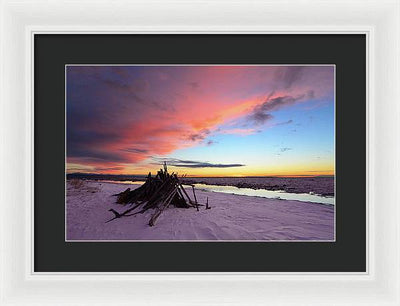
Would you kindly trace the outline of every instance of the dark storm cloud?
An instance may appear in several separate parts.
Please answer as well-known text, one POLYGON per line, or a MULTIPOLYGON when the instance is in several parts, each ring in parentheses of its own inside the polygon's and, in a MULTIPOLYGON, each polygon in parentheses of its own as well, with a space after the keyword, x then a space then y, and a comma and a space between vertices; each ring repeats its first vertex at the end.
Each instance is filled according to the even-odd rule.
POLYGON ((263 103, 258 105, 254 108, 252 113, 249 117, 249 119, 258 125, 264 124, 267 121, 273 118, 273 117, 269 112, 277 110, 283 107, 293 105, 297 101, 303 98, 305 96, 303 95, 298 97, 286 96, 282 96, 270 99, 269 99, 263 103))
POLYGON ((256 107, 256 110, 262 112, 267 112, 277 110, 285 106, 290 106, 294 104, 295 102, 304 98, 304 95, 301 95, 297 97, 289 96, 282 96, 265 101, 264 103, 256 107))
POLYGON ((193 141, 203 140, 210 134, 210 130, 206 129, 204 129, 196 133, 191 134, 185 139, 193 141))
MULTIPOLYGON (((248 115, 248 119, 258 125, 263 124, 274 117, 269 112, 280 110, 279 109, 293 105, 299 101, 306 99, 312 99, 314 96, 314 92, 310 90, 306 93, 295 97, 287 95, 285 96, 280 96, 272 99, 267 97, 266 101, 254 107, 253 111, 249 117, 248 115)), ((289 120, 288 124, 293 122, 289 120)))
POLYGON ((89 165, 96 165, 111 163, 131 163, 145 158, 148 150, 140 148, 131 148, 126 144, 126 149, 116 148, 115 144, 121 143, 120 147, 124 147, 123 143, 127 141, 127 136, 138 134, 136 138, 140 139, 139 135, 146 131, 146 126, 138 123, 148 114, 155 110, 162 111, 162 107, 152 98, 142 98, 143 94, 149 89, 149 83, 141 77, 140 68, 124 67, 97 67, 67 66, 67 150, 68 162, 84 162, 89 165))
POLYGON ((264 111, 259 110, 255 110, 248 118, 256 124, 259 125, 263 124, 267 121, 273 118, 274 117, 270 114, 262 112, 264 111))
POLYGON ((172 166, 176 167, 193 168, 224 168, 239 167, 246 166, 243 164, 216 164, 212 163, 195 161, 187 160, 183 160, 171 158, 153 158, 154 162, 153 164, 159 165, 165 162, 169 165, 172 166))
POLYGON ((148 150, 144 149, 132 148, 127 148, 125 149, 120 150, 122 151, 132 153, 144 154, 148 153, 148 150))
POLYGON ((123 139, 123 136, 117 133, 112 131, 102 130, 89 130, 83 129, 77 130, 81 125, 76 126, 72 125, 68 125, 68 136, 67 141, 69 146, 82 145, 89 145, 93 144, 100 145, 105 145, 111 142, 116 141, 123 139))
POLYGON ((73 161, 75 157, 88 162, 94 163, 113 162, 126 163, 130 162, 130 158, 125 154, 114 151, 106 150, 102 150, 97 147, 92 147, 84 145, 76 146, 70 146, 67 151, 68 157, 73 161))
POLYGON ((289 67, 286 67, 286 69, 283 74, 283 78, 282 79, 284 88, 287 89, 291 88, 294 83, 301 79, 304 68, 305 67, 297 66, 293 66, 289 67))

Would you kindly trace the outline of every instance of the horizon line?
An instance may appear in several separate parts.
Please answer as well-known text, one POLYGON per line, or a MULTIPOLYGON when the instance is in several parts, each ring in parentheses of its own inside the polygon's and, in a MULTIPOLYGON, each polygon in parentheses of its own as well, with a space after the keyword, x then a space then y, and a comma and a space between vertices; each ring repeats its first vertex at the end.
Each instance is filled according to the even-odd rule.
MULTIPOLYGON (((200 177, 198 178, 205 177, 239 177, 237 178, 244 177, 322 177, 333 177, 336 175, 334 174, 288 174, 282 175, 284 174, 280 175, 228 175, 213 175, 209 176, 205 175, 186 175, 183 177, 195 177, 193 178, 200 177)), ((67 175, 95 175, 102 176, 100 175, 107 176, 141 176, 145 177, 149 175, 147 174, 129 174, 97 173, 75 172, 71 172, 73 173, 65 173, 67 177, 67 175)), ((156 175, 157 171, 155 173, 151 175, 156 175)))

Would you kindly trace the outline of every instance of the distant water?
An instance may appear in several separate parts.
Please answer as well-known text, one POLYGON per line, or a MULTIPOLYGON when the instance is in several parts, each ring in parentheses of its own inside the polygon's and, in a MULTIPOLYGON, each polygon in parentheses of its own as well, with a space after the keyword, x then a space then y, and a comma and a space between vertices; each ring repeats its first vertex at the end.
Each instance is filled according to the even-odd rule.
POLYGON ((240 188, 261 189, 273 191, 284 191, 288 193, 309 194, 314 194, 324 196, 334 196, 334 176, 318 176, 316 177, 212 177, 184 178, 182 179, 183 183, 192 184, 200 184, 224 186, 234 186, 240 188))
POLYGON ((306 202, 310 202, 323 204, 334 205, 334 197, 327 197, 313 194, 301 193, 289 193, 284 191, 274 190, 275 191, 262 189, 241 188, 234 186, 224 186, 214 185, 198 184, 194 184, 195 187, 201 190, 233 194, 250 196, 254 196, 275 199, 290 200, 294 200, 306 202))
MULTIPOLYGON (((329 205, 334 205, 334 197, 317 195, 312 193, 291 193, 280 190, 253 189, 251 188, 241 188, 234 186, 226 186, 195 183, 194 185, 197 189, 206 191, 211 192, 217 192, 231 194, 251 196, 261 197, 273 199, 291 200, 295 200, 305 202, 309 202, 322 204, 329 205)), ((105 180, 101 180, 102 182, 122 184, 128 185, 133 184, 143 184, 145 181, 125 181, 105 180)))
MULTIPOLYGON (((297 177, 264 177, 260 176, 258 177, 186 177, 180 178, 183 184, 199 184, 223 186, 234 186, 239 188, 260 189, 274 191, 284 191, 288 193, 311 194, 329 197, 333 197, 335 193, 335 181, 334 176, 319 176, 297 177)), ((77 179, 101 180, 116 181, 126 181, 127 183, 138 182, 142 182, 146 180, 146 176, 142 175, 123 175, 93 174, 76 174, 67 174, 68 179, 78 178, 77 179)))

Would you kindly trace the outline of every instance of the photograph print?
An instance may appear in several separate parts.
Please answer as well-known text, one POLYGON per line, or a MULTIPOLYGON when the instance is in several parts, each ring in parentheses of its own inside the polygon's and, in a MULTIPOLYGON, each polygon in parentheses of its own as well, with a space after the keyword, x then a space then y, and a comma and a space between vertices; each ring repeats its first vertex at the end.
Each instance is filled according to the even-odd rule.
POLYGON ((65 241, 197 241, 294 242, 335 241, 335 65, 74 65, 65 65, 66 141, 66 164, 65 241))

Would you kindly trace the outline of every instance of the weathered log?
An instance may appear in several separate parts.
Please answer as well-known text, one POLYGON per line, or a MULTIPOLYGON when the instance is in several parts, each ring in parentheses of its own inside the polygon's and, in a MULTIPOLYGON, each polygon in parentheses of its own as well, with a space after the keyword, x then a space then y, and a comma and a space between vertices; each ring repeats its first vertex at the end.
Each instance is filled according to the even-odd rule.
POLYGON ((181 188, 176 189, 178 190, 178 193, 182 199, 185 203, 186 204, 187 204, 182 192, 180 189, 181 188))
POLYGON ((209 209, 211 209, 211 206, 210 208, 208 202, 208 198, 207 196, 206 205, 206 210, 209 209))
POLYGON ((121 216, 118 212, 113 209, 109 209, 109 211, 113 212, 115 216, 116 217, 114 217, 111 219, 105 222, 106 223, 107 223, 117 218, 120 218, 121 216))
POLYGON ((128 198, 130 194, 130 188, 127 188, 125 191, 119 194, 117 199, 117 203, 122 204, 122 203, 126 203, 128 198))
POLYGON ((193 207, 193 202, 190 198, 188 194, 186 192, 182 185, 178 179, 176 175, 175 176, 175 177, 177 181, 179 186, 188 199, 190 204, 192 204, 193 207))
POLYGON ((192 186, 192 189, 195 201, 197 211, 199 211, 199 208, 195 192, 194 185, 190 185, 192 186))
POLYGON ((163 194, 167 193, 171 186, 170 185, 170 180, 166 180, 160 187, 151 197, 148 201, 144 208, 148 208, 152 207, 159 201, 163 194))
POLYGON ((105 222, 106 223, 107 223, 117 218, 120 218, 124 216, 130 216, 135 214, 127 214, 130 212, 137 208, 137 207, 141 205, 141 203, 140 203, 129 209, 128 209, 125 211, 121 213, 119 213, 113 209, 109 209, 109 211, 112 211, 114 213, 115 217, 105 222))
POLYGON ((177 191, 177 189, 175 189, 171 194, 158 209, 154 215, 153 215, 149 221, 149 225, 152 226, 154 226, 156 221, 160 215, 170 204, 177 191))

